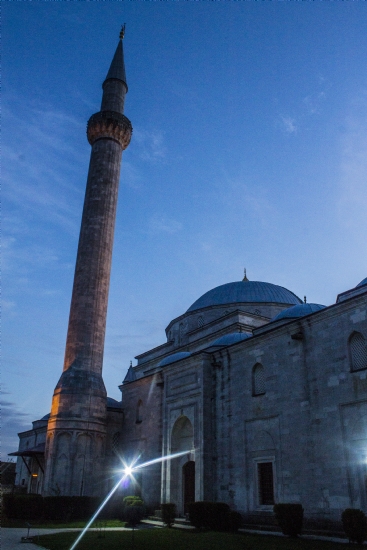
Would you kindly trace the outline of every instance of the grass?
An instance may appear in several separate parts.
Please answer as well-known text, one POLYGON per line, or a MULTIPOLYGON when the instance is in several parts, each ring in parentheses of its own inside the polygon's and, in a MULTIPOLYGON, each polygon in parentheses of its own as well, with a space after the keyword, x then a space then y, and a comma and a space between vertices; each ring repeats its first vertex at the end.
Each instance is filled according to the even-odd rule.
MULTIPOLYGON (((209 532, 188 532, 174 529, 162 528, 136 530, 134 534, 128 531, 97 533, 99 532, 88 532, 77 546, 77 550, 125 550, 151 550, 155 549, 164 550, 221 550, 225 548, 231 550, 346 550, 349 545, 330 542, 305 540, 271 536, 209 532)), ((70 532, 51 535, 42 535, 34 541, 49 550, 69 550, 78 535, 70 532)))
MULTIPOLYGON (((69 528, 83 528, 87 525, 87 521, 76 521, 72 522, 54 521, 32 521, 28 522, 31 524, 31 528, 37 528, 35 529, 44 528, 50 529, 69 528)), ((95 528, 108 527, 122 527, 126 526, 126 522, 121 521, 117 519, 103 520, 97 520, 91 526, 95 528)), ((2 527, 13 528, 26 528, 26 520, 2 518, 1 525, 2 527)))

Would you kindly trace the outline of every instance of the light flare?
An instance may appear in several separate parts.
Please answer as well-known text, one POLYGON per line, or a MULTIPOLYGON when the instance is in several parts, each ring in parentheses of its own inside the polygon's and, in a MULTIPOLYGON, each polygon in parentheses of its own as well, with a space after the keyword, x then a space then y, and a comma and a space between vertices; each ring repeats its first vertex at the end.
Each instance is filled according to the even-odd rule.
POLYGON ((124 463, 123 475, 112 489, 108 494, 96 511, 85 527, 81 532, 70 548, 70 550, 74 550, 86 532, 98 516, 99 514, 120 485, 122 483, 128 478, 133 476, 133 472, 154 464, 170 460, 193 452, 193 450, 187 450, 181 452, 157 458, 138 465, 135 465, 140 456, 133 461, 129 466, 124 463))

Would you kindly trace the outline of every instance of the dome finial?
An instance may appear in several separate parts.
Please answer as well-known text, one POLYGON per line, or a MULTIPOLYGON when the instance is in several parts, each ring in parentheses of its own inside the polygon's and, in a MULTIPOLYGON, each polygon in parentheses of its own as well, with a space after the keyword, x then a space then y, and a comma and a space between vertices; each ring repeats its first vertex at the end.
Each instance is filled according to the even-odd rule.
POLYGON ((124 37, 126 24, 124 23, 121 28, 120 35, 119 33, 119 38, 122 40, 124 37))
POLYGON ((130 359, 130 368, 132 368, 132 361, 130 359))
POLYGON ((304 301, 305 305, 307 302, 307 298, 308 297, 304 296, 304 301))
POLYGON ((247 277, 246 272, 246 268, 244 268, 244 276, 242 281, 244 282, 248 282, 249 280, 247 277))

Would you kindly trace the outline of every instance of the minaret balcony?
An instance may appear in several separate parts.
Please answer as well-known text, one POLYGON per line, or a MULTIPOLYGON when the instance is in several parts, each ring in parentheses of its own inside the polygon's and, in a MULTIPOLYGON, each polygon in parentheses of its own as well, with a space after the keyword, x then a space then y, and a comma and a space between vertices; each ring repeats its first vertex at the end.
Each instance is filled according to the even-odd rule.
POLYGON ((129 145, 131 138, 133 129, 130 120, 123 114, 113 111, 100 111, 90 117, 87 127, 87 137, 90 144, 93 145, 98 139, 111 139, 119 143, 123 150, 129 145))

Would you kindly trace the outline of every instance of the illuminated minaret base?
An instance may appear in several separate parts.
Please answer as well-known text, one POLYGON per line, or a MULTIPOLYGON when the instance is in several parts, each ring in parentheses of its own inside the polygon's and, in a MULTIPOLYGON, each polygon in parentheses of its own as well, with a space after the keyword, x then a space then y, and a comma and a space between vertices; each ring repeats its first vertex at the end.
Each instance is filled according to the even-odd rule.
POLYGON ((123 31, 103 87, 101 110, 90 118, 87 129, 88 140, 92 147, 80 233, 71 304, 63 372, 54 391, 51 413, 48 425, 45 458, 45 473, 43 491, 44 495, 101 495, 105 489, 104 462, 106 431, 106 392, 102 377, 103 356, 110 274, 121 160, 122 152, 129 144, 132 132, 131 122, 123 115, 125 95, 127 91, 122 42, 123 31))

